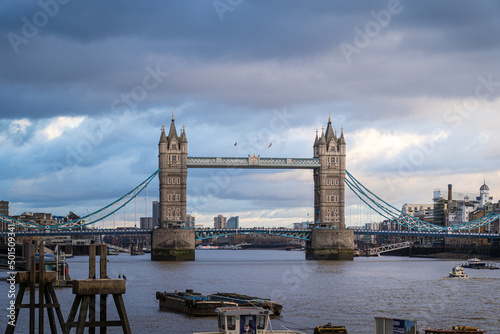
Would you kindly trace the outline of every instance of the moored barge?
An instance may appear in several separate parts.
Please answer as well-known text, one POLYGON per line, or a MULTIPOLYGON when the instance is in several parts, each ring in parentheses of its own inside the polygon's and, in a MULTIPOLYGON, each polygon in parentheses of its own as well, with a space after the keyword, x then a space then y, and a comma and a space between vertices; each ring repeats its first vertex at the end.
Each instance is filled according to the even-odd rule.
POLYGON ((159 292, 156 293, 156 299, 159 300, 159 308, 162 309, 171 310, 195 316, 216 316, 215 309, 222 307, 234 307, 239 306, 235 303, 218 300, 214 300, 209 296, 204 296, 189 289, 184 292, 173 292, 175 293, 159 292))
POLYGON ((232 293, 219 293, 208 295, 203 295, 199 293, 195 293, 192 289, 188 289, 184 292, 176 292, 171 293, 165 292, 156 292, 156 298, 159 302, 160 309, 171 310, 188 314, 195 316, 216 316, 216 309, 222 307, 239 307, 250 306, 270 310, 272 314, 279 316, 283 307, 282 305, 267 299, 232 293))

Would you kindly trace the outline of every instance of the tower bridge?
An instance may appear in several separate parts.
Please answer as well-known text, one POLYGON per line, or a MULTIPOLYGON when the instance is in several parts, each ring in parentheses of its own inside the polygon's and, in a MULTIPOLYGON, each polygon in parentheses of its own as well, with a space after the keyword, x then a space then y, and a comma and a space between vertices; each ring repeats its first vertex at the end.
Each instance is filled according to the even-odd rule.
POLYGON ((153 260, 194 260, 194 252, 195 236, 193 231, 176 228, 186 221, 187 201, 187 182, 188 168, 231 168, 254 169, 311 169, 314 182, 314 223, 321 228, 310 231, 307 238, 306 258, 311 259, 344 260, 352 260, 354 245, 353 232, 345 228, 344 202, 346 167, 346 144, 342 128, 338 137, 329 117, 326 130, 322 129, 321 134, 316 133, 312 158, 270 158, 253 155, 246 157, 188 157, 188 143, 185 127, 181 127, 178 135, 173 114, 168 134, 163 126, 161 130, 159 145, 159 165, 160 195, 159 205, 160 211, 158 224, 160 228, 153 231, 151 256, 153 260))

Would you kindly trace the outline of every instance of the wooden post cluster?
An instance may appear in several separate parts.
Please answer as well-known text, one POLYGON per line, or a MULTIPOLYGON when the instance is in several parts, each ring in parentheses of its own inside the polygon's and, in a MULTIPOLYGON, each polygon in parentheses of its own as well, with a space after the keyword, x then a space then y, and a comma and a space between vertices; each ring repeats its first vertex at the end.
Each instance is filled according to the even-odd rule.
MULTIPOLYGON (((21 308, 29 308, 29 334, 35 334, 36 309, 39 309, 38 332, 44 334, 44 310, 47 310, 50 328, 52 334, 57 334, 56 321, 54 315, 54 309, 55 309, 60 327, 64 331, 65 326, 59 303, 56 296, 53 285, 57 277, 56 272, 45 272, 44 263, 44 245, 42 241, 39 247, 39 257, 38 272, 36 269, 36 260, 35 256, 36 248, 36 244, 31 244, 29 250, 29 260, 27 263, 29 271, 23 272, 18 272, 16 276, 16 283, 20 285, 15 304, 15 312, 14 327, 8 324, 6 329, 5 334, 10 334, 14 333, 21 308), (23 304, 22 301, 27 288, 29 288, 30 293, 29 300, 29 304, 23 304), (38 305, 36 302, 36 284, 38 283, 39 298, 38 305)), ((25 256, 28 258, 28 254, 25 256)))
POLYGON ((96 328, 100 328, 100 333, 107 333, 107 327, 122 327, 123 333, 130 334, 131 332, 122 296, 126 291, 126 281, 119 279, 108 279, 107 274, 107 245, 100 245, 100 279, 96 279, 96 245, 90 245, 89 252, 89 278, 86 280, 73 280, 73 293, 75 297, 72 307, 65 325, 64 333, 70 333, 71 329, 76 327, 76 334, 83 334, 85 328, 89 328, 89 334, 95 334, 96 328), (120 320, 116 321, 107 321, 107 299, 108 295, 112 295, 117 309, 120 320), (96 295, 100 295, 99 321, 96 321, 96 295), (78 311, 80 308, 78 321, 74 321, 78 311))

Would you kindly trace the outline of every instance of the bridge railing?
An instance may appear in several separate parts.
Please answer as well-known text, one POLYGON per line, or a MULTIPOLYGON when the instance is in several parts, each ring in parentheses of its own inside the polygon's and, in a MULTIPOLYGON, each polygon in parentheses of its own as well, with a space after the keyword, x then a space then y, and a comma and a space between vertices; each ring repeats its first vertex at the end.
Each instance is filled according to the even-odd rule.
POLYGON ((209 239, 222 236, 226 236, 240 234, 248 234, 252 233, 265 234, 280 236, 304 240, 310 240, 311 230, 305 229, 292 229, 270 228, 245 228, 229 229, 198 229, 195 231, 196 239, 197 240, 209 239))
MULTIPOLYGON (((403 230, 380 230, 352 229, 355 235, 380 235, 418 237, 440 237, 463 238, 471 238, 500 239, 500 233, 494 233, 463 232, 449 231, 425 231, 403 230)), ((153 229, 141 229, 137 228, 135 229, 70 229, 26 230, 19 230, 15 231, 16 237, 33 236, 53 236, 76 235, 143 235, 152 233, 153 229)), ((197 235, 205 234, 206 238, 218 236, 236 234, 261 233, 276 235, 287 236, 300 239, 307 240, 312 230, 310 229, 299 229, 277 228, 249 228, 227 229, 200 228, 194 230, 197 235)), ((9 231, 0 232, 0 237, 7 237, 9 231)))

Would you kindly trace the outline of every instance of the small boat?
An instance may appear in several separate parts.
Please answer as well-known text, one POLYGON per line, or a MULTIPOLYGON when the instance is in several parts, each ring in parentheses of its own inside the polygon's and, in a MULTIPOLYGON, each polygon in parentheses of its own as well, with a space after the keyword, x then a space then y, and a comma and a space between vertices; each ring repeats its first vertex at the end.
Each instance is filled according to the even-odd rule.
POLYGON ((457 264, 457 265, 453 267, 451 272, 449 274, 450 277, 454 277, 465 278, 469 276, 464 272, 464 268, 459 264, 457 264))
POLYGON ((486 262, 482 262, 480 259, 476 258, 469 258, 466 263, 462 263, 462 267, 466 268, 477 269, 500 269, 500 267, 494 265, 486 262))
POLYGON ((424 329, 424 334, 483 334, 487 332, 479 329, 475 327, 463 326, 452 326, 451 328, 447 329, 424 329))
POLYGON ((219 246, 205 245, 200 245, 196 247, 196 249, 205 250, 209 249, 211 250, 215 249, 219 249, 219 246))
POLYGON ((486 263, 485 262, 481 262, 480 259, 476 258, 471 258, 467 260, 467 262, 462 264, 463 267, 466 268, 481 269, 485 267, 486 265, 486 263))
POLYGON ((108 247, 107 254, 109 256, 115 256, 119 255, 119 252, 115 250, 116 249, 112 247, 108 247))
MULTIPOLYGON (((66 254, 63 252, 56 246, 53 254, 49 254, 45 253, 43 258, 44 262, 44 267, 45 271, 56 271, 56 280, 54 284, 55 287, 72 287, 72 279, 69 273, 69 265, 66 260, 66 254)), ((35 260, 38 267, 39 265, 40 257, 38 251, 35 255, 35 260)))
POLYGON ((260 307, 271 310, 275 316, 280 316, 283 307, 284 306, 268 299, 266 299, 233 293, 222 293, 218 292, 209 296, 214 300, 218 300, 232 302, 236 303, 240 306, 249 306, 260 307))
POLYGON ((261 334, 265 333, 282 334, 304 334, 306 333, 289 329, 279 330, 273 330, 270 321, 270 316, 273 312, 264 308, 246 307, 223 307, 216 310, 218 317, 218 332, 197 332, 192 334, 261 334))
POLYGON ((212 299, 210 296, 205 296, 195 292, 191 289, 188 289, 184 292, 177 292, 172 293, 162 292, 156 292, 156 299, 159 300, 159 309, 171 310, 195 316, 216 316, 215 309, 222 307, 237 307, 238 305, 232 302, 217 300, 212 299))
POLYGON ((319 326, 314 329, 314 334, 347 334, 347 330, 346 330, 345 326, 334 326, 330 323, 327 324, 323 326, 319 326))
POLYGON ((137 245, 133 242, 130 245, 130 253, 132 256, 139 255, 143 255, 145 254, 143 250, 142 242, 137 245))

